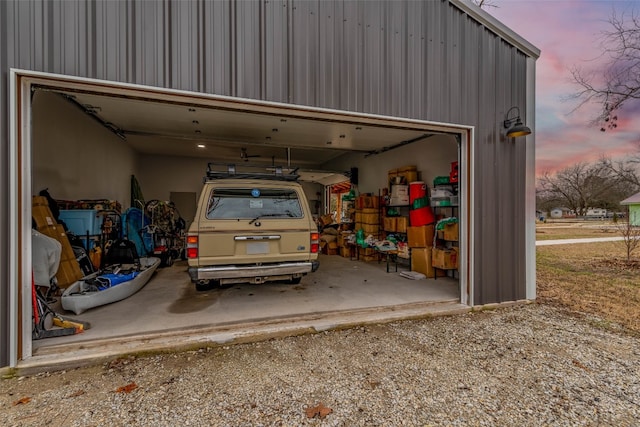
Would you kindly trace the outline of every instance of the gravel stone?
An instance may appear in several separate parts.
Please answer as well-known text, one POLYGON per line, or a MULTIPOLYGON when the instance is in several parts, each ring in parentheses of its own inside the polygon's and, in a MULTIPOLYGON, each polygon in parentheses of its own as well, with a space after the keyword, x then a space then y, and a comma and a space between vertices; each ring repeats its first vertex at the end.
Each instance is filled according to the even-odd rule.
POLYGON ((227 345, 180 353, 116 359, 103 365, 0 380, 0 426, 100 426, 106 425, 177 426, 436 426, 640 426, 640 344, 638 338, 619 330, 601 329, 599 320, 570 314, 553 307, 535 304, 454 316, 367 326, 247 344, 227 345), (307 417, 305 410, 322 404, 332 410, 324 419, 307 417), (128 393, 117 392, 118 388, 134 383, 138 386, 128 393), (26 396, 30 401, 18 404, 26 396))

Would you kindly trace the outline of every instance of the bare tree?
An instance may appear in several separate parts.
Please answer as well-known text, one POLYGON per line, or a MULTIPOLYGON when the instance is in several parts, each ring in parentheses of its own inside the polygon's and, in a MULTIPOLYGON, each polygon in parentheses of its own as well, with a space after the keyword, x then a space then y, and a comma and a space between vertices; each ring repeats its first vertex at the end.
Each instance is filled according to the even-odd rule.
POLYGON ((488 8, 492 7, 494 8, 498 8, 498 6, 491 0, 472 0, 473 3, 481 8, 488 8))
POLYGON ((626 184, 628 191, 628 195, 630 195, 640 191, 640 176, 639 172, 640 166, 640 146, 638 146, 637 153, 629 155, 621 159, 616 160, 606 157, 600 158, 600 165, 606 170, 621 184, 626 184))
POLYGON ((604 207, 611 202, 612 190, 617 187, 616 182, 608 170, 597 163, 591 164, 581 162, 568 167, 554 174, 546 173, 539 179, 540 187, 537 194, 548 203, 556 203, 572 210, 579 216, 584 216, 589 208, 604 207))
POLYGON ((617 224, 616 227, 621 234, 623 238, 623 242, 626 248, 626 260, 628 264, 631 260, 631 256, 640 244, 640 227, 632 225, 632 218, 629 217, 629 212, 627 209, 627 222, 622 222, 617 224))
POLYGON ((593 122, 601 126, 601 131, 616 128, 620 109, 628 103, 634 102, 640 99, 640 18, 634 9, 630 14, 618 14, 614 11, 609 20, 612 29, 603 32, 601 42, 602 56, 608 59, 603 69, 587 71, 575 66, 571 71, 574 82, 582 88, 572 98, 579 100, 578 108, 588 103, 595 102, 602 107, 593 122))

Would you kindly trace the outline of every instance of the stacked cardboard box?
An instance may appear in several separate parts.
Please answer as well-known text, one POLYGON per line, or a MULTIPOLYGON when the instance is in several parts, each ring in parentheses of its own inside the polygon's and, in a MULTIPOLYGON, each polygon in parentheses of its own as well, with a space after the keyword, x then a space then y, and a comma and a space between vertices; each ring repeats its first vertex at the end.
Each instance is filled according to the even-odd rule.
POLYGON ((444 271, 434 269, 432 262, 432 254, 435 228, 433 224, 416 227, 407 227, 407 239, 411 254, 411 267, 412 271, 420 272, 428 277, 444 276, 444 271))
POLYGON ((405 166, 397 169, 392 169, 388 171, 388 180, 390 185, 401 184, 408 184, 411 182, 418 181, 418 176, 417 167, 413 165, 409 166, 405 166))
POLYGON ((387 216, 383 218, 383 225, 384 231, 389 232, 407 233, 408 222, 408 217, 402 216, 387 216))
POLYGON ((34 196, 32 202, 32 216, 38 231, 43 234, 55 239, 62 244, 62 250, 59 268, 56 274, 57 285, 62 288, 66 288, 83 277, 80 267, 65 231, 62 225, 56 222, 50 209, 46 198, 41 196, 34 196))
POLYGON ((364 231, 365 237, 372 235, 375 239, 379 238, 380 226, 380 218, 379 209, 375 208, 363 208, 361 209, 356 209, 356 215, 355 213, 356 222, 355 229, 356 231, 361 229, 364 231))
POLYGON ((356 210, 367 209, 379 209, 379 197, 374 195, 368 194, 364 194, 356 197, 356 210))

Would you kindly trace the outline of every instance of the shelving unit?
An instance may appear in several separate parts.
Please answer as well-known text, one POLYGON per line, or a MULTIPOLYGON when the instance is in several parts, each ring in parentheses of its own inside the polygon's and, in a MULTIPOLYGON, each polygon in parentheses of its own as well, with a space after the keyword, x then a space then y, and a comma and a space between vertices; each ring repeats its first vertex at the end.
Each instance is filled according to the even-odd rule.
MULTIPOLYGON (((436 226, 433 262, 433 267, 436 272, 433 277, 436 278, 438 270, 445 272, 445 275, 456 277, 458 269, 458 256, 459 226, 457 221, 454 225, 446 225, 445 231, 438 231, 436 226)), ((438 221, 439 219, 453 217, 458 218, 459 199, 458 198, 458 182, 450 182, 433 186, 437 197, 432 197, 432 207, 438 221)))

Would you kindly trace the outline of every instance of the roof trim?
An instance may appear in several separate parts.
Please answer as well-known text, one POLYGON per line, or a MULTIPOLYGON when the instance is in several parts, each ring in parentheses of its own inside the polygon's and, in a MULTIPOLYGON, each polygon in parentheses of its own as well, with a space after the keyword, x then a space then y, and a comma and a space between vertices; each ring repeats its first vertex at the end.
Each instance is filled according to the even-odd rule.
POLYGON ((625 205, 638 204, 640 203, 640 192, 639 192, 620 202, 621 205, 625 205))
POLYGON ((509 43, 521 50, 527 55, 535 59, 539 59, 541 50, 535 46, 497 19, 476 5, 471 3, 467 0, 449 0, 449 2, 492 31, 509 43))

